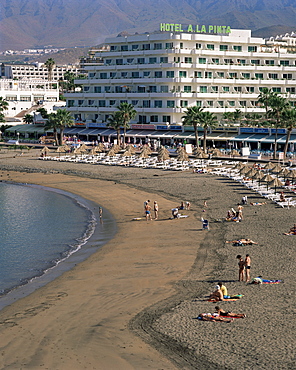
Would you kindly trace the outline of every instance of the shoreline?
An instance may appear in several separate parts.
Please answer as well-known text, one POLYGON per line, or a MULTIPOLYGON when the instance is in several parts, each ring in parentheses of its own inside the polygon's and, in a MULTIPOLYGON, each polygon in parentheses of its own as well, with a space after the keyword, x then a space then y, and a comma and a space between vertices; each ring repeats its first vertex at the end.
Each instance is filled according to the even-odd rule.
MULTIPOLYGON (((247 194, 251 202, 262 197, 230 180, 209 175, 198 175, 190 173, 173 173, 157 170, 76 165, 65 166, 61 163, 43 166, 33 159, 31 163, 23 160, 23 170, 30 172, 34 166, 34 176, 62 178, 61 172, 74 175, 67 178, 83 182, 83 175, 96 182, 99 177, 104 178, 103 184, 112 185, 105 200, 108 204, 111 190, 116 198, 108 206, 118 208, 114 216, 120 220, 118 227, 123 239, 112 239, 100 252, 75 268, 68 274, 74 276, 95 259, 99 268, 107 272, 111 278, 119 271, 113 268, 109 271, 104 264, 104 258, 111 258, 121 267, 128 265, 131 270, 125 271, 120 279, 114 279, 115 289, 106 280, 99 286, 100 298, 106 299, 108 306, 100 307, 99 314, 103 316, 110 304, 114 310, 113 302, 108 295, 114 289, 112 296, 117 298, 115 326, 103 320, 100 325, 93 328, 92 341, 85 341, 104 357, 96 358, 87 351, 95 368, 117 368, 121 369, 176 368, 236 369, 242 363, 246 369, 256 368, 265 369, 293 369, 292 355, 293 331, 287 324, 291 323, 292 299, 293 284, 294 240, 280 234, 295 217, 295 209, 286 210, 277 208, 270 202, 264 207, 245 207, 245 220, 241 223, 210 223, 210 232, 200 230, 200 220, 203 200, 208 200, 209 208, 205 213, 210 220, 223 217, 230 206, 241 200, 241 194, 247 194), (247 312, 247 319, 228 324, 214 323, 198 323, 192 318, 201 312, 209 312, 214 306, 203 300, 218 280, 224 281, 233 293, 241 292, 246 296, 234 305, 223 303, 223 308, 247 312), (169 220, 170 212, 166 212, 160 222, 130 222, 131 218, 142 214, 142 202, 148 198, 157 199, 162 208, 168 210, 180 200, 190 200, 192 205, 189 219, 169 220), (254 265, 251 274, 260 273, 268 278, 284 278, 285 284, 266 287, 249 286, 237 282, 237 264, 234 257, 238 253, 250 252, 254 265), (225 244, 225 240, 231 240, 239 237, 249 237, 259 242, 259 246, 242 249, 225 244), (216 353, 217 346, 221 346, 227 355, 227 361, 216 353), (118 315, 118 307, 123 312, 127 302, 131 304, 127 313, 118 315), (267 368, 265 357, 273 362, 267 368), (118 195, 115 187, 120 187, 122 194, 118 195), (123 293, 128 282, 129 293, 123 293), (132 276, 131 271, 137 274, 137 280, 132 276), (127 193, 129 201, 122 201, 127 193), (120 306, 122 296, 125 304, 120 306), (270 294, 275 295, 271 303, 270 294), (269 313, 262 317, 264 310, 269 313)), ((56 369, 79 368, 67 350, 68 364, 56 369)), ((89 300, 86 304, 90 313, 98 308, 89 300)), ((59 278, 50 284, 58 289, 60 282, 59 278)), ((12 160, 7 164, 12 170, 17 168, 12 160)), ((88 281, 97 282, 92 274, 88 281)), ((0 322, 4 318, 0 311, 0 322)), ((86 329, 79 326, 81 333, 86 329)), ((66 278, 62 283, 70 283, 66 278)), ((47 366, 52 363, 47 359, 47 366)))

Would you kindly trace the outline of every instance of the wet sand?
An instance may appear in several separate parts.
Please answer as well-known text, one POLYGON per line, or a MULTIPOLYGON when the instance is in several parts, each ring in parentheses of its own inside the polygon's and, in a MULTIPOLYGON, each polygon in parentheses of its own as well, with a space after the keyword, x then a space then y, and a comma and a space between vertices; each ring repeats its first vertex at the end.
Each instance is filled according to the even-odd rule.
POLYGON ((270 202, 262 207, 245 206, 244 221, 240 223, 222 223, 213 221, 224 217, 229 208, 235 207, 245 193, 250 201, 258 201, 262 199, 242 186, 223 177, 157 170, 38 161, 32 154, 15 158, 0 157, 1 179, 39 184, 69 191, 84 197, 108 209, 117 220, 118 234, 100 250, 68 272, 30 295, 3 309, 0 313, 1 330, 0 335, 1 350, 0 367, 7 369, 85 369, 252 369, 295 369, 294 337, 295 333, 294 254, 296 237, 282 235, 296 220, 296 209, 283 209, 270 202), (237 302, 224 302, 220 305, 227 310, 247 313, 247 317, 229 324, 197 321, 195 317, 201 312, 213 312, 215 304, 203 300, 219 279, 224 281, 230 293, 241 293, 245 296, 237 302), (255 286, 237 281, 238 275, 236 255, 250 253, 252 260, 251 276, 261 275, 265 278, 284 279, 284 284, 255 286), (135 217, 143 217, 143 203, 145 199, 158 200, 161 215, 157 221, 131 221, 135 217), (192 205, 187 219, 169 220, 171 209, 183 200, 190 200, 192 205), (224 242, 238 237, 250 237, 260 244, 249 247, 235 247, 224 242), (201 230, 200 216, 210 219, 210 231, 201 230), (204 199, 209 203, 206 212, 201 212, 204 199))

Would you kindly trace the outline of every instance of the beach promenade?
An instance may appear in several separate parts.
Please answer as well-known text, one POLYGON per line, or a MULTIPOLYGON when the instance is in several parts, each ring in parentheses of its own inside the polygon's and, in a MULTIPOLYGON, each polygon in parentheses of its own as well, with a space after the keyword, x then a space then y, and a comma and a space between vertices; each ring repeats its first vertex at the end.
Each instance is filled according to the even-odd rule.
POLYGON ((206 174, 123 167, 42 161, 33 153, 15 158, 0 158, 0 175, 2 180, 32 183, 61 189, 83 196, 109 210, 117 221, 118 233, 104 247, 86 260, 45 286, 0 311, 0 369, 144 369, 295 369, 294 341, 295 337, 295 255, 296 237, 283 235, 296 221, 296 208, 284 209, 269 201, 262 207, 244 206, 244 219, 241 223, 214 222, 226 216, 227 210, 240 202, 243 195, 247 195, 250 201, 262 201, 261 197, 241 185, 226 178, 206 174), (247 317, 230 323, 202 322, 195 319, 200 312, 214 312, 214 304, 204 299, 213 289, 217 281, 223 281, 231 294, 242 293, 244 297, 236 302, 221 302, 222 309, 245 313, 247 317), (284 280, 284 284, 255 286, 239 282, 236 255, 250 253, 252 260, 251 278, 256 275, 284 280), (143 217, 143 202, 148 199, 158 202, 160 211, 158 221, 131 221, 136 217, 143 217), (191 209, 185 212, 189 218, 170 220, 171 210, 182 201, 191 201, 191 209), (254 239, 259 245, 239 247, 224 242, 242 237, 254 239), (210 220, 210 230, 202 230, 201 216, 210 220), (205 199, 208 205, 206 212, 202 212, 205 199))

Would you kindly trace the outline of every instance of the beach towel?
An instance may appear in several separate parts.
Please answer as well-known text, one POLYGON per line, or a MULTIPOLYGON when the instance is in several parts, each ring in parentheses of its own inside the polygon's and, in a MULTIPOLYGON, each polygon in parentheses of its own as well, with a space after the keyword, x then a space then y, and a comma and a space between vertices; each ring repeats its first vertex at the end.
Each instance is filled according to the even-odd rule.
POLYGON ((262 279, 261 277, 258 277, 254 278, 251 282, 251 284, 276 284, 283 283, 283 280, 275 279, 262 279))
MULTIPOLYGON (((235 295, 229 296, 229 298, 225 298, 224 296, 224 301, 236 301, 244 296, 241 294, 237 294, 235 295)), ((207 301, 212 302, 219 302, 215 299, 207 299, 207 301)))

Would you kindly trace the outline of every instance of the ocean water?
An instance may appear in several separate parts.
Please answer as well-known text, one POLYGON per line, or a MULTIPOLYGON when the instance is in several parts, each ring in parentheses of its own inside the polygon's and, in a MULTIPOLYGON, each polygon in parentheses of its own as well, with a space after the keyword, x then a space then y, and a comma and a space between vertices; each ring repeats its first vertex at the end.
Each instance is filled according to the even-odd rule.
MULTIPOLYGON (((95 248, 104 244, 112 235, 112 222, 107 220, 104 224, 99 224, 97 215, 98 207, 89 204, 82 199, 71 195, 64 192, 32 185, 23 185, 7 183, 0 183, 0 297, 19 286, 28 285, 38 277, 42 276, 69 260, 73 255, 81 253, 84 247, 95 236, 95 248)), ((93 249, 85 258, 94 251, 93 249)))

